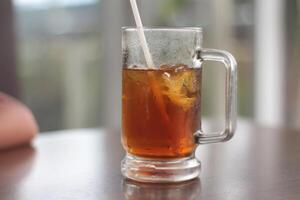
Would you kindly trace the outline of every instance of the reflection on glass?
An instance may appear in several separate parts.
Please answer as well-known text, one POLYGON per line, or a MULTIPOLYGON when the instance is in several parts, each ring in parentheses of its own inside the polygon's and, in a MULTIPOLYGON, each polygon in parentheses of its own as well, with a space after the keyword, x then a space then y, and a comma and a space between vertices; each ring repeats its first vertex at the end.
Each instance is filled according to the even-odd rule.
POLYGON ((123 182, 123 193, 126 200, 192 200, 199 199, 201 188, 201 183, 199 179, 196 179, 189 181, 181 183, 176 183, 168 184, 170 183, 161 184, 141 183, 125 179, 123 182))

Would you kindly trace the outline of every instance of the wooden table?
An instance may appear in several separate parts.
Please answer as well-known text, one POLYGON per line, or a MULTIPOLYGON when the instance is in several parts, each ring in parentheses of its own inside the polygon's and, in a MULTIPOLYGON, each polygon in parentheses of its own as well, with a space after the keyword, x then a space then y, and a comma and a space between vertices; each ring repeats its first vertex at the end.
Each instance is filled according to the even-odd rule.
POLYGON ((246 122, 241 122, 233 140, 227 143, 199 146, 197 150, 197 157, 202 161, 202 170, 200 178, 192 181, 179 184, 141 184, 129 181, 123 179, 120 172, 120 162, 124 154, 120 142, 119 131, 110 131, 98 129, 87 129, 53 132, 40 135, 32 147, 27 146, 8 151, 0 152, 0 200, 50 200, 54 199, 113 200, 146 200, 150 199, 157 200, 190 200, 194 199, 209 200, 249 200, 264 199, 277 200, 300 200, 300 131, 257 127, 246 122))

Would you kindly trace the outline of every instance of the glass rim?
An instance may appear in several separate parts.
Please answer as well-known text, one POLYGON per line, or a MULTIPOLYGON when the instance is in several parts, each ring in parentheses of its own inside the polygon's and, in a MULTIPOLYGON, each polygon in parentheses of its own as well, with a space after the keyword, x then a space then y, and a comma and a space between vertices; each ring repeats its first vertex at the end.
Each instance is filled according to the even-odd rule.
MULTIPOLYGON (((203 28, 201 27, 196 27, 198 26, 192 27, 157 27, 145 26, 143 27, 144 31, 193 31, 202 32, 203 30, 203 28)), ((125 26, 120 29, 123 31, 137 31, 137 27, 133 26, 125 26)))

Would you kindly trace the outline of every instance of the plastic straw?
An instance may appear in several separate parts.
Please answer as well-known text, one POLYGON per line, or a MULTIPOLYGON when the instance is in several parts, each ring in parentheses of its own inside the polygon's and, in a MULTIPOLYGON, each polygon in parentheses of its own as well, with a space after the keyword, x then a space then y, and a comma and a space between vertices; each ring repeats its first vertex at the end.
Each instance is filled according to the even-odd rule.
MULTIPOLYGON (((131 5, 136 24, 138 36, 140 41, 148 68, 152 68, 153 69, 155 68, 149 49, 144 32, 144 31, 141 19, 137 5, 136 0, 130 0, 131 5)), ((157 84, 154 74, 150 71, 148 74, 148 78, 150 83, 150 86, 155 97, 156 97, 156 101, 160 111, 161 111, 162 119, 166 125, 167 126, 168 125, 170 120, 166 110, 162 94, 161 95, 160 89, 157 84)))
POLYGON ((144 31, 141 19, 137 5, 136 0, 130 0, 131 5, 133 13, 135 20, 136 23, 138 36, 142 47, 145 58, 148 68, 153 68, 155 67, 150 53, 149 49, 144 32, 144 31))

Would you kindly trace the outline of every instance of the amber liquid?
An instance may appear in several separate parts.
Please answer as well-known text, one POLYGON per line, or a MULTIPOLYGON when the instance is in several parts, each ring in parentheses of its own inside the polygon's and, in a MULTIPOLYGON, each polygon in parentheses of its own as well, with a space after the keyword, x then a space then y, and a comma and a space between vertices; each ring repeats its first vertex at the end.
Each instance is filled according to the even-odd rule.
POLYGON ((138 67, 126 68, 123 69, 122 98, 122 139, 123 145, 127 152, 136 156, 156 158, 181 158, 192 154, 195 148, 195 144, 193 134, 200 128, 201 72, 201 68, 191 68, 181 65, 175 66, 162 66, 158 69, 139 69, 138 67))

